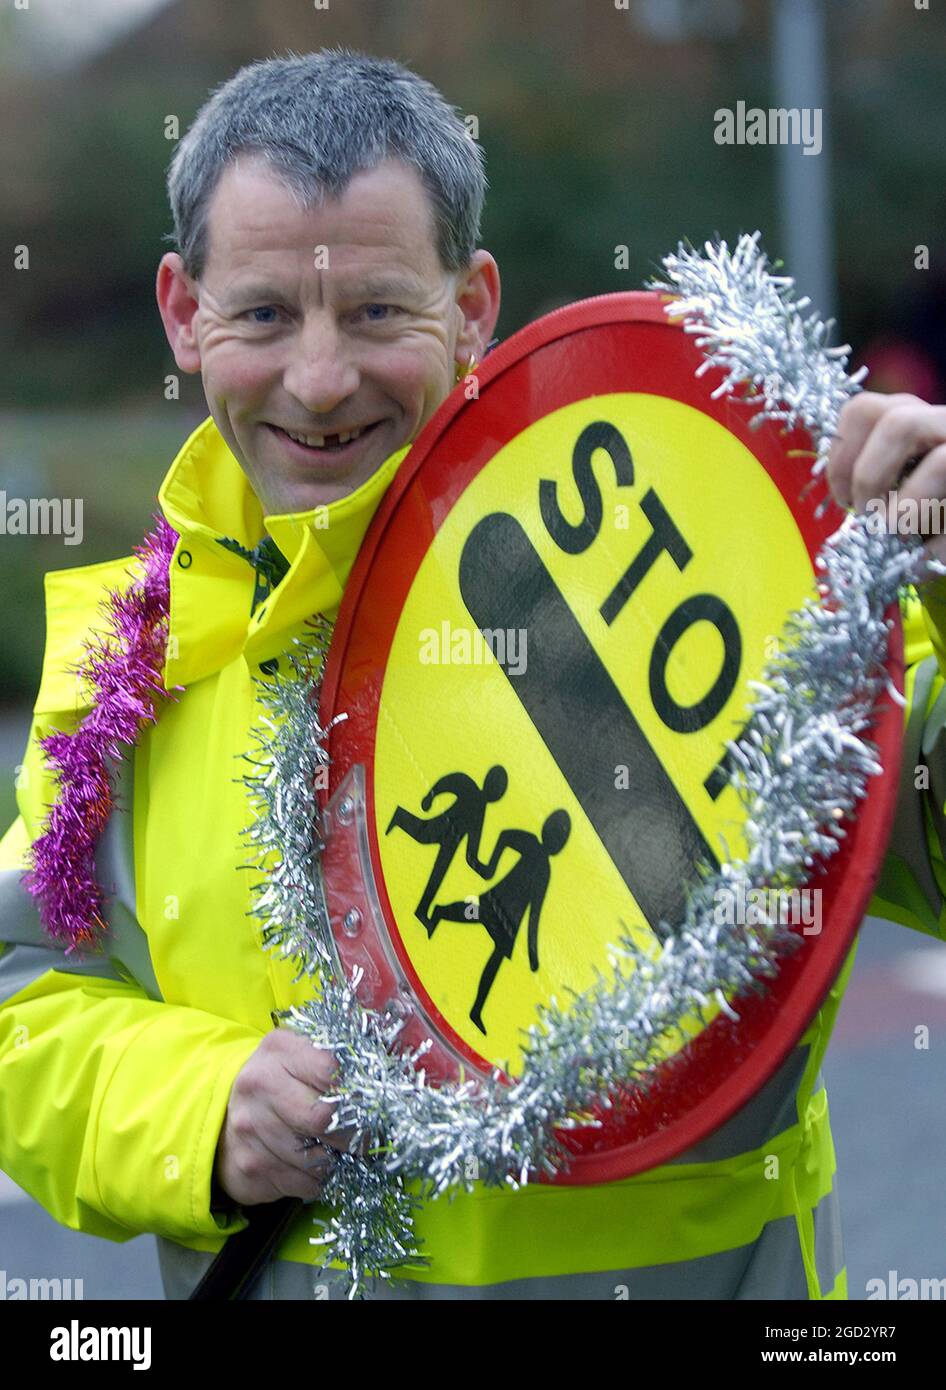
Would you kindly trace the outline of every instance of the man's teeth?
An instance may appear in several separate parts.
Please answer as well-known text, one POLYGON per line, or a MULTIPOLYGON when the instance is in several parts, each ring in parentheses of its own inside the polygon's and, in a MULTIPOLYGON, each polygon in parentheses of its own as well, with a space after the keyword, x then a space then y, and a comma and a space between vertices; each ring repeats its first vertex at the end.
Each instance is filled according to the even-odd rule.
POLYGON ((312 448, 324 448, 326 439, 336 440, 339 445, 358 439, 364 430, 360 428, 348 433, 341 433, 336 436, 332 435, 325 436, 321 435, 302 435, 293 433, 287 430, 285 432, 293 440, 312 448))

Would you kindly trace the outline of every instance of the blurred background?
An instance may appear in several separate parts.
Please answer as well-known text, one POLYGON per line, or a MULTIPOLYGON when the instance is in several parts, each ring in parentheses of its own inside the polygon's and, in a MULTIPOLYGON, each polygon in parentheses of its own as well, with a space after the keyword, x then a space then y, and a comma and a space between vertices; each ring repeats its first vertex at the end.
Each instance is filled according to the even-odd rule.
MULTIPOLYGON (((43 652, 43 571, 127 554, 146 528, 158 486, 183 439, 206 413, 197 379, 182 378, 179 399, 165 399, 165 377, 176 372, 154 304, 154 273, 171 226, 163 179, 174 146, 210 89, 253 58, 341 44, 402 60, 434 82, 468 119, 486 154, 490 184, 481 242, 496 255, 503 277, 502 338, 561 302, 640 285, 679 242, 760 229, 769 255, 779 259, 871 371, 870 385, 943 400, 946 369, 946 6, 934 0, 444 0, 100 0, 11 0, 0 13, 0 246, 4 247, 0 315, 0 487, 11 497, 83 497, 84 541, 70 548, 57 536, 0 536, 0 830, 14 815, 13 771, 23 749, 43 652), (815 158, 792 146, 716 144, 715 111, 745 107, 817 107, 823 111, 822 148, 815 158)), ((946 1070, 946 948, 899 928, 869 923, 827 1067, 839 1160, 852 1298, 863 1297, 868 1277, 946 1277, 946 1070), (912 1048, 916 1023, 929 1024, 934 1042, 926 1055, 912 1048)), ((85 1296, 161 1296, 149 1239, 118 1247, 62 1231, 0 1175, 0 1266, 20 1276, 88 1273, 85 1296)))

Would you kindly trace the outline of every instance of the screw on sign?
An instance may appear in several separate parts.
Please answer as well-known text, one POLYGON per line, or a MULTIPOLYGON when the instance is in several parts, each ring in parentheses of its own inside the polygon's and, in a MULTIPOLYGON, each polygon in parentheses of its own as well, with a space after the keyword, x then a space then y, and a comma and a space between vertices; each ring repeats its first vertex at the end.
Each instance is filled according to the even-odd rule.
MULTIPOLYGON (((330 734, 329 834, 322 872, 341 963, 361 978, 360 996, 371 1008, 412 1001, 404 1043, 434 1040, 425 1060, 429 1075, 451 1077, 470 1066, 517 1074, 523 1037, 539 1009, 617 968, 611 947, 626 935, 650 958, 683 915, 687 887, 698 870, 744 854, 744 810, 729 780, 725 743, 739 738, 774 636, 814 588, 814 557, 838 520, 816 514, 821 494, 808 484, 807 437, 750 428, 745 410, 712 396, 712 374, 696 377, 700 353, 651 293, 607 296, 569 306, 526 328, 485 360, 473 403, 454 392, 417 440, 372 525, 346 591, 323 682, 322 722, 348 711, 330 734), (357 810, 347 828, 333 818, 331 807, 349 797, 357 810), (354 935, 343 926, 353 908, 360 914, 354 935)), ((722 1122, 764 1082, 800 1035, 834 977, 870 892, 866 874, 852 887, 852 855, 878 862, 896 780, 892 759, 821 885, 829 929, 786 964, 764 998, 740 1001, 738 1025, 715 1010, 680 1021, 679 1037, 666 1043, 667 1085, 657 1069, 633 1116, 608 1119, 614 1133, 573 1140, 589 1148, 566 1181, 601 1181, 665 1160, 722 1122), (603 1143, 612 1147, 606 1171, 598 1160, 603 1143)), ((879 734, 896 747, 899 714, 891 705, 879 734)))

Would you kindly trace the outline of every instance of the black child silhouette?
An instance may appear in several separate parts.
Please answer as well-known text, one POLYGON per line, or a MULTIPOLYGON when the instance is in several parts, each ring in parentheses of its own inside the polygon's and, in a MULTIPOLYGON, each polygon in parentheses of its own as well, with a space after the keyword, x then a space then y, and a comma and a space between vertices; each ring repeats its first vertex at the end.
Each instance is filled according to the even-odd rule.
POLYGON ((539 967, 537 944, 539 919, 550 878, 550 859, 562 850, 570 835, 570 819, 565 809, 557 809, 545 819, 540 840, 529 832, 515 829, 502 831, 488 865, 481 872, 484 878, 492 878, 504 849, 514 849, 520 859, 503 879, 480 896, 477 916, 471 919, 469 903, 465 901, 435 906, 431 918, 430 935, 442 919, 461 921, 475 920, 485 926, 494 943, 494 950, 483 970, 475 1002, 469 1016, 480 1031, 487 1034, 482 1019, 482 1010, 503 958, 510 959, 524 914, 529 913, 528 944, 530 968, 534 973, 539 967))
POLYGON ((414 914, 430 934, 432 925, 428 915, 431 904, 463 839, 467 839, 466 858, 468 865, 482 875, 483 869, 478 856, 486 805, 502 798, 508 786, 508 777, 504 767, 495 764, 487 773, 482 788, 467 774, 460 772, 448 774, 439 779, 423 798, 421 807, 428 812, 435 796, 451 792, 456 800, 441 813, 426 820, 398 805, 394 812, 385 834, 397 826, 421 844, 439 843, 440 847, 426 886, 414 914))

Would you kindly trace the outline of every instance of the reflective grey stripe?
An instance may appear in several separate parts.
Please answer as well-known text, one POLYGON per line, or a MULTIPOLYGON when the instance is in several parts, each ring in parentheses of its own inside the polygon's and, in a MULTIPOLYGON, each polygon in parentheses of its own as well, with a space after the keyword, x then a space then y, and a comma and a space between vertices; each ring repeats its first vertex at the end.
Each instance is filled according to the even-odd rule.
POLYGON ((74 955, 66 956, 64 952, 52 946, 44 947, 21 945, 8 945, 0 958, 0 1004, 4 1003, 50 970, 107 979, 122 982, 123 978, 104 956, 91 956, 80 960, 74 955))
POLYGON ((837 1189, 837 1175, 830 1193, 825 1196, 814 1211, 815 1238, 815 1261, 822 1297, 831 1292, 844 1266, 844 1257, 840 1210, 837 1189))
POLYGON ((927 719, 926 709, 933 682, 938 672, 937 658, 933 654, 917 666, 912 702, 904 736, 901 771, 893 830, 887 852, 905 863, 925 896, 936 919, 941 915, 943 901, 929 862, 923 807, 925 801, 931 812, 940 843, 946 844, 946 818, 942 810, 946 796, 946 688, 941 692, 927 719), (930 769, 930 792, 919 791, 915 785, 915 768, 923 763, 930 769))
POLYGON ((35 901, 22 885, 22 870, 0 870, 0 949, 0 1005, 51 969, 115 980, 122 979, 103 954, 80 957, 76 953, 66 955, 63 949, 53 944, 43 931, 35 901))
POLYGON ((35 900, 22 886, 23 871, 19 869, 9 870, 0 870, 0 942, 41 946, 50 944, 41 924, 35 900))
POLYGON ((794 1047, 781 1065, 755 1095, 720 1128, 670 1162, 674 1164, 689 1164, 711 1162, 737 1157, 760 1148, 797 1123, 796 1098, 804 1071, 808 1063, 810 1050, 807 1044, 794 1047))
POLYGON ((105 948, 109 956, 125 969, 151 999, 163 1000, 155 974, 147 936, 137 920, 134 854, 134 749, 128 748, 120 761, 111 763, 109 768, 114 792, 113 810, 96 847, 95 861, 97 878, 105 897, 104 913, 108 926, 105 948))
MULTIPOLYGON (((632 1269, 523 1279, 481 1286, 447 1285, 404 1278, 378 1282, 369 1296, 373 1301, 488 1300, 524 1301, 549 1299, 586 1300, 808 1300, 809 1295, 796 1218, 790 1215, 770 1221, 753 1244, 691 1260, 632 1269)), ((340 1276, 334 1271, 321 1272, 315 1267, 286 1260, 268 1263, 250 1294, 250 1301, 317 1299, 339 1300, 345 1297, 340 1276)), ((212 1261, 213 1255, 190 1250, 158 1237, 158 1256, 166 1298, 186 1299, 212 1261)), ((830 1293, 843 1266, 836 1191, 824 1197, 815 1212, 817 1266, 822 1294, 830 1293)))
POLYGON ((0 1004, 50 969, 124 982, 130 977, 151 999, 163 999, 157 983, 146 934, 136 919, 133 831, 133 754, 111 768, 115 793, 115 807, 96 848, 96 873, 105 897, 103 912, 108 928, 103 941, 104 952, 67 953, 50 940, 43 929, 34 898, 22 887, 22 870, 0 870, 0 945, 8 946, 0 958, 0 1004))

